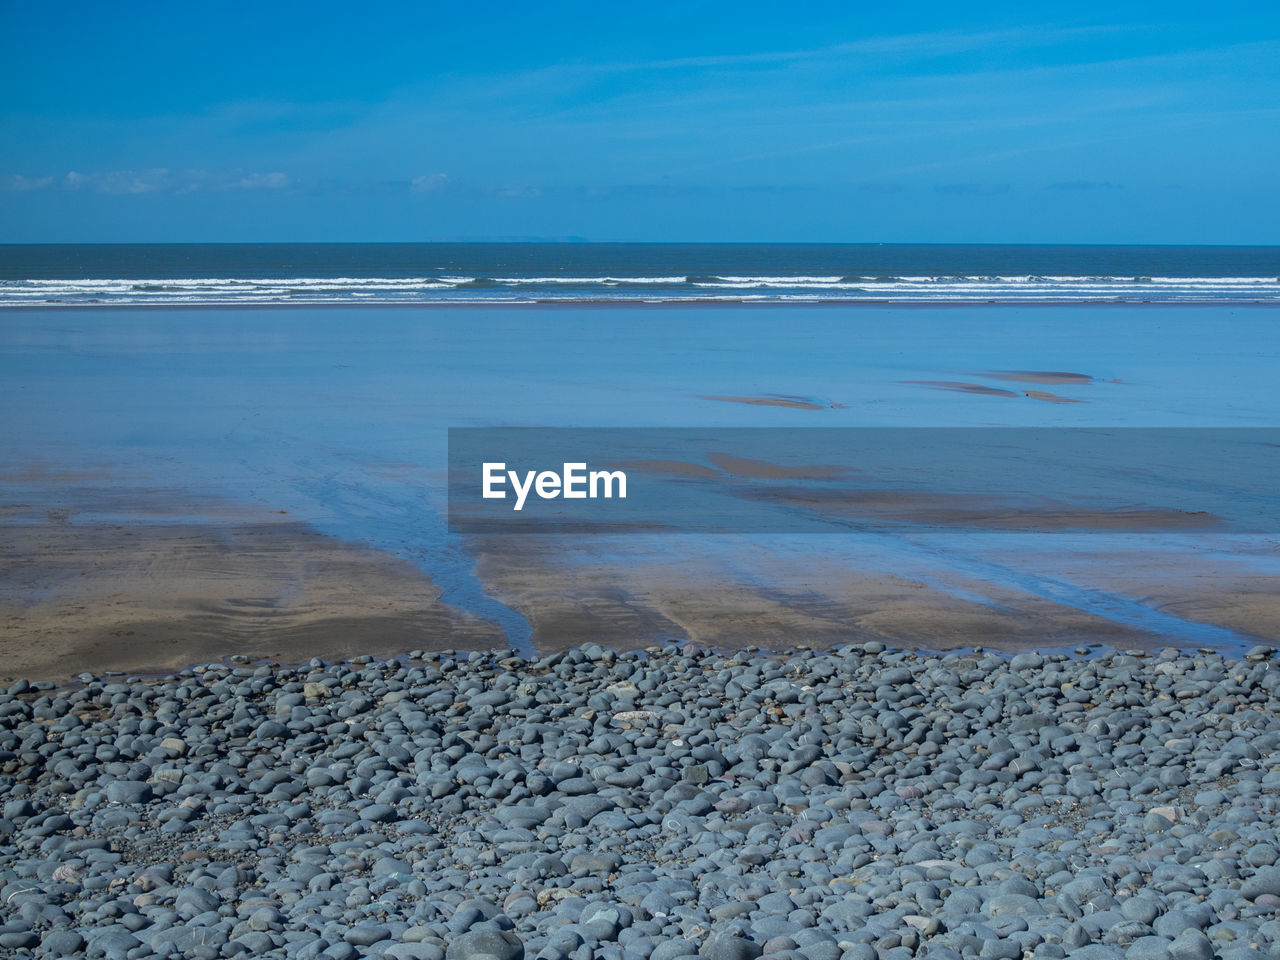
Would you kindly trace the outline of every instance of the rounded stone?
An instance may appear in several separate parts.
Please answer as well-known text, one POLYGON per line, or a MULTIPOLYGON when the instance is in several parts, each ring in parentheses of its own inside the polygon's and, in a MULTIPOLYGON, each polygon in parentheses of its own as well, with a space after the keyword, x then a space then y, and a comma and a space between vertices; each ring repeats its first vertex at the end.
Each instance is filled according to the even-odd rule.
POLYGON ((513 932, 489 928, 471 930, 449 943, 445 953, 445 960, 523 960, 524 950, 522 941, 513 932))

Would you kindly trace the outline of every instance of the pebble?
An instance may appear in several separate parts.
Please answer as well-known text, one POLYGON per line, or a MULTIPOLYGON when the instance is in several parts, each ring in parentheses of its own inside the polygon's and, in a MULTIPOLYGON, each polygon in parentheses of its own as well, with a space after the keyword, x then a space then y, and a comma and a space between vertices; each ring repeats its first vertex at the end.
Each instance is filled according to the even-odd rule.
POLYGON ((521 960, 524 956, 524 947, 519 938, 510 932, 486 929, 469 932, 451 942, 445 952, 445 960, 521 960))
POLYGON ((391 935, 389 928, 381 924, 363 923, 349 929, 343 934, 343 938, 347 943, 359 946, 369 946, 380 941, 388 939, 391 935))
POLYGON ((1215 953, 1214 947, 1209 938, 1199 931, 1188 930, 1178 936, 1169 946, 1168 951, 1173 960, 1212 960, 1215 953))
POLYGON ((763 947, 743 937, 731 935, 715 937, 699 954, 709 960, 756 960, 763 955, 763 947))
POLYGON ((82 676, 74 689, 17 682, 0 694, 0 956, 39 957, 259 956, 308 960, 675 960, 696 955, 720 960, 998 960, 1015 959, 1244 960, 1280 956, 1280 667, 1267 649, 1237 660, 1204 651, 1044 653, 905 653, 876 642, 825 651, 717 653, 692 646, 617 653, 592 645, 528 660, 503 652, 450 652, 283 667, 236 662, 204 665, 161 677, 82 676))

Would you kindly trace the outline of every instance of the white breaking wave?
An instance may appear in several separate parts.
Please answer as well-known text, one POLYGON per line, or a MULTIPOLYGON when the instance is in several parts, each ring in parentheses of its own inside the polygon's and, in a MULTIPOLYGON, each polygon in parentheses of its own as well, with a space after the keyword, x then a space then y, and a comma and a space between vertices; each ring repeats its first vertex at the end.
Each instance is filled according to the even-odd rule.
POLYGON ((0 281, 0 306, 25 306, 45 304, 117 304, 360 303, 505 302, 609 300, 647 302, 715 300, 964 302, 969 301, 1031 302, 1036 301, 1280 301, 1280 277, 967 276, 779 276, 695 275, 628 277, 466 276, 413 277, 98 279, 41 279, 0 281))

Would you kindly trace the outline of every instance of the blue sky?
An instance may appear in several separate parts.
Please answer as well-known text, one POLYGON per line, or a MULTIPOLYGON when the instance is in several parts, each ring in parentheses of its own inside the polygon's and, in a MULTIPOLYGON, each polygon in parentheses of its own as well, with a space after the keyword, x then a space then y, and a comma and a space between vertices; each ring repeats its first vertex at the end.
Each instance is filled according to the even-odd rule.
POLYGON ((895 4, 739 2, 647 4, 556 3, 38 4, 0 1, 0 241, 328 241, 583 237, 602 240, 751 241, 1280 243, 1280 7, 1272 3, 895 4))

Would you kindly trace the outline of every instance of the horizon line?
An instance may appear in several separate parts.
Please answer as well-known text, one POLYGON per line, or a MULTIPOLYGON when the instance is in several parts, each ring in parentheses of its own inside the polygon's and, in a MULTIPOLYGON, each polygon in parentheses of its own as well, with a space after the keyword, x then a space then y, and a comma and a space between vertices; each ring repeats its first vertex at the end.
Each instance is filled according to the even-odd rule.
POLYGON ((610 245, 681 246, 817 246, 906 247, 910 246, 983 247, 1009 246, 1016 247, 1209 247, 1280 248, 1280 242, 1258 243, 1180 241, 1162 242, 1096 241, 867 241, 861 240, 833 241, 787 240, 777 241, 755 240, 670 240, 600 239, 573 237, 483 237, 410 240, 242 240, 180 241, 158 240, 130 241, 0 241, 0 247, 72 246, 364 246, 479 245, 552 245, 575 246, 610 245))

